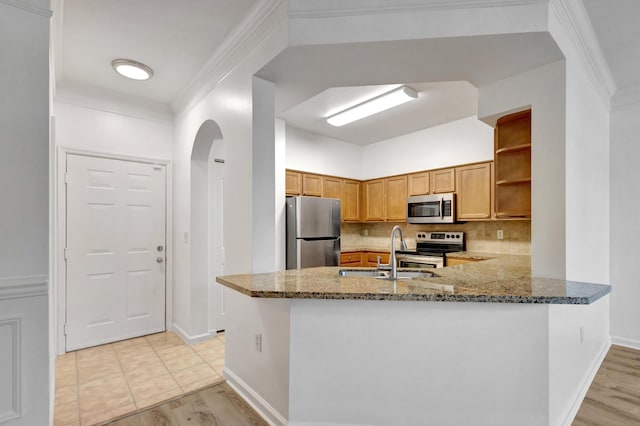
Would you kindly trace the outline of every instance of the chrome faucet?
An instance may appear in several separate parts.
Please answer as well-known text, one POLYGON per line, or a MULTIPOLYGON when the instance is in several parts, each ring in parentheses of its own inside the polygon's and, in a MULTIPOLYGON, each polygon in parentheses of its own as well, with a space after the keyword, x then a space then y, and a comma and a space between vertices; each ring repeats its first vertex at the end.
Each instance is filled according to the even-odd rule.
POLYGON ((407 246, 404 237, 402 229, 399 225, 395 225, 391 232, 391 251, 390 253, 389 264, 380 264, 380 257, 378 257, 378 269, 390 269, 389 280, 397 280, 397 265, 396 252, 395 245, 396 233, 399 232, 401 243, 401 249, 405 251, 407 250, 407 246))

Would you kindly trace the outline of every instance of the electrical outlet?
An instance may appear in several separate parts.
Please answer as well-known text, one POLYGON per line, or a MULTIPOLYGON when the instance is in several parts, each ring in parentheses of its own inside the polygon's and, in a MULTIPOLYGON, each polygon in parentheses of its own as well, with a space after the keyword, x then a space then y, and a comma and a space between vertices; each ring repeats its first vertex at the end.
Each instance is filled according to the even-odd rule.
POLYGON ((497 239, 502 240, 504 237, 503 230, 497 230, 497 239))
POLYGON ((259 333, 255 335, 255 348, 257 352, 262 352, 262 334, 259 334, 259 333))
POLYGON ((185 244, 188 243, 189 243, 189 232, 184 232, 183 235, 183 239, 185 244))
POLYGON ((368 236, 369 232, 368 233, 368 229, 364 229, 363 232, 363 236, 366 236, 364 237, 368 236))

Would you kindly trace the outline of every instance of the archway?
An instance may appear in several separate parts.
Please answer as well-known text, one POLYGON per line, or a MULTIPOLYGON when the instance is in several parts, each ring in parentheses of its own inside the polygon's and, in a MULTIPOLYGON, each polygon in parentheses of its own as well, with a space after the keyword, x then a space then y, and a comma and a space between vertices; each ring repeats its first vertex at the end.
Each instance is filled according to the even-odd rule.
POLYGON ((224 288, 215 282, 215 276, 223 273, 224 262, 223 231, 223 215, 222 217, 224 178, 224 142, 221 130, 216 121, 208 120, 202 124, 195 137, 191 158, 191 265, 191 289, 190 293, 192 310, 191 316, 193 333, 197 335, 213 334, 224 329, 224 288))

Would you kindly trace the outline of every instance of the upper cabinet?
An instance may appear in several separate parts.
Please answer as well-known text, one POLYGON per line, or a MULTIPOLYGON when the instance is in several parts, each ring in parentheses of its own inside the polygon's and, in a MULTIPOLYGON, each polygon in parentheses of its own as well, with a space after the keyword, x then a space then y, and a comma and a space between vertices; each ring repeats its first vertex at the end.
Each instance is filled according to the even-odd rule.
POLYGON ((302 180, 303 180, 302 187, 302 195, 307 196, 323 197, 323 176, 314 174, 303 173, 302 180))
POLYGON ((425 172, 414 173, 407 175, 408 195, 409 196, 426 195, 430 193, 430 173, 425 171, 425 172))
POLYGON ((342 221, 349 222, 360 222, 360 215, 361 184, 358 180, 343 179, 342 184, 341 211, 341 215, 342 221))
POLYGON ((491 218, 492 214, 492 163, 480 163, 456 168, 457 190, 457 220, 465 221, 474 220, 487 220, 491 218))
POLYGON ((495 209, 497 218, 531 218, 531 110, 520 112, 498 118, 495 129, 495 154, 494 158, 495 170, 495 209))
POLYGON ((432 171, 430 173, 431 193, 433 194, 455 192, 456 189, 455 184, 455 168, 450 168, 448 169, 443 169, 432 171))
POLYGON ((368 221, 385 221, 385 186, 384 179, 375 179, 363 182, 363 190, 364 203, 363 220, 368 221))
POLYGON ((322 197, 327 198, 333 198, 342 199, 342 179, 336 177, 326 176, 322 176, 322 197))
POLYGON ((363 182, 364 194, 364 208, 363 221, 386 221, 401 222, 406 220, 407 175, 400 175, 387 178, 375 179, 363 182))
POLYGON ((297 196, 301 195, 302 191, 302 174, 303 173, 291 170, 286 170, 286 174, 285 189, 286 195, 297 196))
POLYGON ((397 222, 406 220, 406 216, 407 180, 407 176, 405 175, 384 178, 385 184, 386 220, 389 221, 395 221, 397 222))

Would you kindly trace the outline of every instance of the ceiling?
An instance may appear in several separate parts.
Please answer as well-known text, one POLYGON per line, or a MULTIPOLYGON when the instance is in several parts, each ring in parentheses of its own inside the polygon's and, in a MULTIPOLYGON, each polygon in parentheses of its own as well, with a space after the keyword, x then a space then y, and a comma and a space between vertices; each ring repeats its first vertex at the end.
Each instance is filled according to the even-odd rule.
MULTIPOLYGON (((260 71, 259 75, 277 83, 276 112, 290 125, 315 133, 358 144, 367 144, 475 114, 477 99, 476 87, 560 58, 561 54, 547 33, 521 34, 396 42, 348 44, 336 46, 311 46, 288 48, 260 71), (330 110, 340 105, 352 104, 399 84, 406 84, 422 93, 419 100, 351 125, 335 128, 325 123, 324 118, 330 110)), ((274 0, 190 0, 186 2, 171 0, 54 0, 56 82, 58 89, 91 88, 96 93, 109 93, 135 100, 170 106, 184 93, 189 84, 214 56, 216 52, 253 12, 274 0), (112 72, 110 64, 114 58, 129 58, 145 63, 154 69, 155 76, 145 83, 128 80, 112 72)), ((613 2, 598 0, 582 0, 618 88, 640 87, 640 27, 636 22, 640 14, 640 2, 636 0, 617 0, 613 2)))

